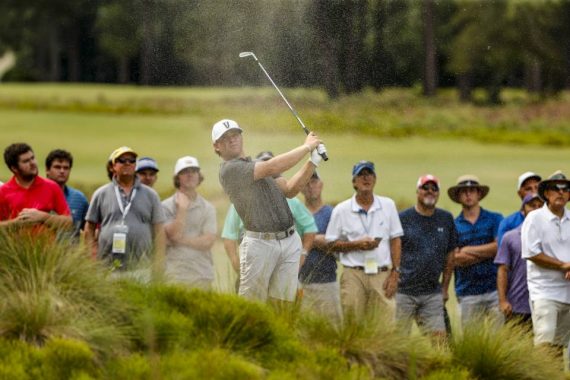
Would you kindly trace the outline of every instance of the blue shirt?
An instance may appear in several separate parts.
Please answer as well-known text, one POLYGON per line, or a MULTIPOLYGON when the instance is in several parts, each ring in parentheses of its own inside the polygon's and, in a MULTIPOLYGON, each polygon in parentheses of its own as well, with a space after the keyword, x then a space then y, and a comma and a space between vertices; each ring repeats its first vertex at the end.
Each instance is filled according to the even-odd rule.
POLYGON ((522 224, 524 220, 524 217, 521 211, 519 210, 504 218, 499 225, 497 242, 499 247, 500 247, 504 234, 509 231, 514 229, 522 224))
POLYGON ((434 214, 430 216, 425 216, 418 213, 415 208, 412 207, 401 212, 399 216, 404 232, 402 238, 402 247, 400 268, 401 272, 398 292, 412 296, 428 295, 442 291, 439 279, 444 269, 448 256, 457 246, 457 233, 452 214, 436 207, 434 214))
POLYGON ((88 200, 82 192, 78 190, 68 186, 64 186, 64 192, 65 198, 70 210, 73 221, 73 232, 72 236, 75 238, 79 237, 80 231, 83 227, 85 222, 85 217, 87 213, 89 206, 88 200))
MULTIPOLYGON (((455 267, 455 285, 456 295, 460 297, 464 296, 479 295, 491 292, 496 290, 496 274, 497 270, 496 266, 493 262, 493 257, 467 267, 455 267)), ((455 223, 459 239, 459 247, 480 245, 491 243, 496 239, 499 225, 502 219, 502 215, 498 213, 487 211, 481 207, 479 216, 476 222, 472 224, 464 218, 462 213, 455 219, 455 223)))
MULTIPOLYGON (((336 282, 336 275, 337 265, 335 256, 316 249, 312 249, 306 258, 305 262, 300 271, 299 277, 302 283, 321 283, 336 282)), ((325 234, 328 225, 332 214, 333 207, 326 205, 313 214, 318 230, 318 234, 325 234)))

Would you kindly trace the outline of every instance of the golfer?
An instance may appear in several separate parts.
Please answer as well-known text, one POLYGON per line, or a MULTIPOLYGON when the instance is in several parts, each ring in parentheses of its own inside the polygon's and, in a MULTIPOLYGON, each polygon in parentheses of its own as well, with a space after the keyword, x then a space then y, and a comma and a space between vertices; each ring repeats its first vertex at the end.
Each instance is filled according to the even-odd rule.
POLYGON ((268 298, 272 301, 294 301, 297 288, 297 277, 302 249, 301 239, 295 230, 293 218, 286 199, 295 196, 308 181, 321 160, 316 148, 321 142, 313 132, 307 135, 304 144, 286 153, 274 157, 266 161, 252 161, 250 157, 245 157, 243 147, 242 130, 235 121, 224 119, 213 125, 212 138, 214 150, 224 161, 221 165, 219 174, 220 182, 244 223, 246 232, 240 247, 240 279, 239 294, 246 298, 264 301, 268 298), (289 181, 279 175, 300 162, 308 153, 311 157, 289 181))

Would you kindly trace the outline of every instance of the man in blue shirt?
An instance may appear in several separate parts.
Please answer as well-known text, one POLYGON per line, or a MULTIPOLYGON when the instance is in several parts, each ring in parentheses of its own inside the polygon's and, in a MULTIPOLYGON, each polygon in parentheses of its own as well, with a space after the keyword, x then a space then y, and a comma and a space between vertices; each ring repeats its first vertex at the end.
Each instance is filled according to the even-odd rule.
POLYGON ((84 228, 85 218, 89 205, 86 197, 82 192, 67 185, 72 167, 73 163, 73 157, 70 152, 59 149, 55 149, 50 152, 46 158, 45 164, 46 166, 46 177, 57 183, 63 191, 73 219, 73 225, 72 238, 77 241, 79 239, 80 231, 84 228))
POLYGON ((481 184, 475 175, 464 175, 458 178, 456 185, 448 189, 448 195, 453 201, 462 205, 462 211, 455 220, 459 241, 459 249, 455 254, 455 289, 460 308, 462 325, 464 326, 478 314, 487 313, 496 316, 498 320, 503 320, 498 305, 498 295, 496 287, 497 269, 493 261, 497 252, 497 237, 498 227, 502 219, 502 215, 482 208, 479 203, 489 193, 489 187, 481 184))
MULTIPOLYGON (((522 201, 526 195, 532 194, 536 194, 538 190, 538 184, 541 180, 541 177, 537 174, 529 171, 522 174, 518 177, 517 193, 522 201)), ((503 219, 499 226, 497 243, 499 247, 500 247, 503 236, 505 233, 517 227, 523 223, 524 217, 522 210, 517 210, 503 219)))
POLYGON ((411 323, 414 318, 421 329, 430 333, 438 339, 442 339, 446 333, 446 327, 444 319, 444 304, 448 298, 448 289, 453 269, 454 252, 457 246, 457 234, 452 214, 436 207, 440 192, 439 180, 434 176, 429 174, 419 177, 416 188, 417 200, 416 205, 401 212, 399 216, 404 232, 402 239, 401 270, 400 280, 396 297, 396 316, 405 331, 409 333, 411 327, 411 323), (440 285, 440 275, 443 279, 440 285))

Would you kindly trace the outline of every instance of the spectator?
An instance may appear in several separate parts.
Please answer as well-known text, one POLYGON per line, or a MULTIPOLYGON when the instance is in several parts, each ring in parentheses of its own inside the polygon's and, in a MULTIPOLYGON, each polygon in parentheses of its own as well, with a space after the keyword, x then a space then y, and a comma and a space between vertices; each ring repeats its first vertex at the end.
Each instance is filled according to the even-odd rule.
POLYGON ((489 211, 480 207, 480 202, 489 193, 489 186, 481 185, 478 178, 473 175, 464 175, 458 178, 456 185, 448 189, 448 195, 453 201, 462 205, 462 210, 455 220, 459 241, 459 249, 455 254, 454 262, 455 266, 455 288, 460 308, 461 320, 463 327, 478 314, 488 313, 501 322, 502 316, 498 307, 498 297, 496 285, 496 267, 493 262, 497 249, 497 244, 496 240, 498 227, 502 219, 501 214, 489 211))
POLYGON ((34 152, 30 146, 24 143, 15 143, 8 146, 4 152, 4 159, 7 166, 13 174, 12 178, 5 184, 0 187, 0 226, 4 227, 11 226, 34 226, 44 225, 49 227, 64 228, 71 227, 72 223, 70 212, 63 193, 59 186, 51 180, 47 180, 38 175, 38 168, 34 152))
POLYGON ((538 194, 546 203, 543 207, 529 214, 524 221, 521 234, 522 240, 522 257, 527 260, 527 281, 530 297, 534 339, 535 345, 546 344, 555 347, 561 356, 564 347, 568 344, 570 329, 570 213, 565 207, 570 197, 570 182, 562 172, 558 171, 539 183, 538 194))
POLYGON ((324 204, 322 198, 323 183, 316 170, 307 184, 302 190, 305 200, 305 205, 312 214, 318 228, 318 233, 314 239, 313 246, 305 260, 299 275, 303 290, 302 306, 313 310, 320 314, 328 317, 332 321, 339 324, 342 320, 342 313, 340 297, 340 289, 336 274, 337 268, 336 255, 329 251, 325 238, 325 234, 329 223, 333 208, 332 206, 324 204))
MULTIPOLYGON (((498 265, 497 282, 497 286, 500 309, 507 321, 514 320, 532 326, 527 281, 527 276, 526 263, 521 256, 521 236, 522 224, 504 234, 504 238, 499 247, 497 255, 494 262, 498 265)), ((544 203, 537 194, 527 194, 523 199, 521 207, 523 217, 526 217, 530 212, 542 207, 544 203)))
POLYGON ((356 192, 351 198, 340 203, 334 208, 326 233, 326 241, 331 242, 331 249, 340 253, 340 261, 344 268, 340 280, 342 308, 345 314, 358 319, 370 314, 374 315, 383 312, 393 319, 394 305, 393 298, 397 290, 400 271, 401 237, 403 232, 394 201, 374 194, 376 175, 374 164, 368 161, 361 161, 354 165, 352 172, 352 184, 356 192))
POLYGON ((173 195, 162 202, 166 218, 165 231, 168 240, 166 262, 166 277, 168 281, 179 283, 205 290, 210 290, 215 277, 213 260, 211 250, 216 238, 216 212, 214 206, 197 193, 197 189, 204 179, 197 159, 190 156, 178 158, 174 170, 174 186, 177 191, 173 195))
MULTIPOLYGON (((538 188, 538 184, 542 178, 535 173, 529 171, 524 173, 519 176, 517 186, 517 193, 522 201, 527 194, 537 194, 538 188)), ((498 235, 498 246, 500 247, 503 236, 505 233, 521 225, 524 220, 523 209, 516 211, 502 220, 499 226, 498 235)))
POLYGON ((164 220, 164 215, 159 198, 155 191, 146 186, 142 186, 135 174, 135 164, 137 155, 131 148, 122 146, 111 153, 111 161, 115 175, 110 183, 102 186, 95 191, 86 218, 85 236, 87 244, 93 247, 98 258, 106 261, 118 269, 132 271, 126 275, 142 276, 139 280, 148 281, 148 276, 145 270, 134 272, 138 267, 151 258, 153 248, 155 252, 155 275, 161 270, 164 258, 165 239, 163 226, 164 220), (100 233, 95 241, 95 232, 98 225, 100 225, 100 233))
POLYGON ((150 157, 142 157, 137 160, 135 171, 141 183, 150 187, 153 188, 158 178, 157 174, 159 171, 158 165, 154 159, 150 157))
POLYGON ((45 164, 46 166, 46 177, 57 183, 64 193, 66 201, 69 207, 73 221, 73 227, 72 238, 76 241, 78 241, 80 233, 84 226, 85 222, 85 218, 89 205, 86 197, 82 192, 67 185, 73 164, 73 156, 68 151, 57 149, 50 152, 46 158, 45 164))
POLYGON ((240 283, 239 294, 250 299, 265 300, 269 297, 275 303, 282 301, 294 301, 297 290, 297 278, 302 247, 300 237, 295 231, 293 218, 285 198, 294 197, 310 178, 314 169, 321 161, 316 148, 321 142, 313 132, 309 134, 302 145, 266 161, 253 162, 244 156, 242 130, 236 122, 231 120, 221 120, 213 125, 212 136, 214 150, 223 160, 220 170, 220 182, 244 223, 246 231, 240 249, 240 283), (278 174, 288 170, 301 161, 308 154, 312 154, 310 159, 289 181, 283 177, 273 178, 278 174))
POLYGON ((453 264, 454 254, 457 247, 457 234, 452 214, 436 207, 440 192, 440 183, 436 176, 428 174, 418 178, 416 189, 417 200, 416 205, 401 212, 399 216, 403 229, 401 263, 401 277, 396 296, 397 320, 402 323, 405 332, 410 333, 411 321, 415 320, 421 329, 430 333, 438 339, 443 339, 446 335, 446 327, 444 319, 444 305, 449 298, 448 289, 453 271, 453 264), (440 285, 440 276, 442 280, 440 285))

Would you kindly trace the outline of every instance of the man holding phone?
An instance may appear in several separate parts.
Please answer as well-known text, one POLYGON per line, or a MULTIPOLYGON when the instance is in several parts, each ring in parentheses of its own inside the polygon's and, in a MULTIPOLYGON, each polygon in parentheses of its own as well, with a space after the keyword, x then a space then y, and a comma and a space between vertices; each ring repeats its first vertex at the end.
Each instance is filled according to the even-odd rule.
POLYGON ((452 214, 436 207, 440 192, 440 184, 438 178, 432 175, 428 174, 420 177, 417 182, 416 188, 417 200, 416 205, 401 212, 399 216, 404 232, 402 240, 401 275, 398 291, 396 295, 396 315, 404 330, 409 333, 411 327, 412 319, 416 321, 421 330, 430 333, 437 338, 443 338, 447 332, 444 320, 444 305, 448 298, 448 290, 453 270, 454 251, 457 247, 457 234, 452 214), (442 282, 438 281, 442 276, 442 282))

